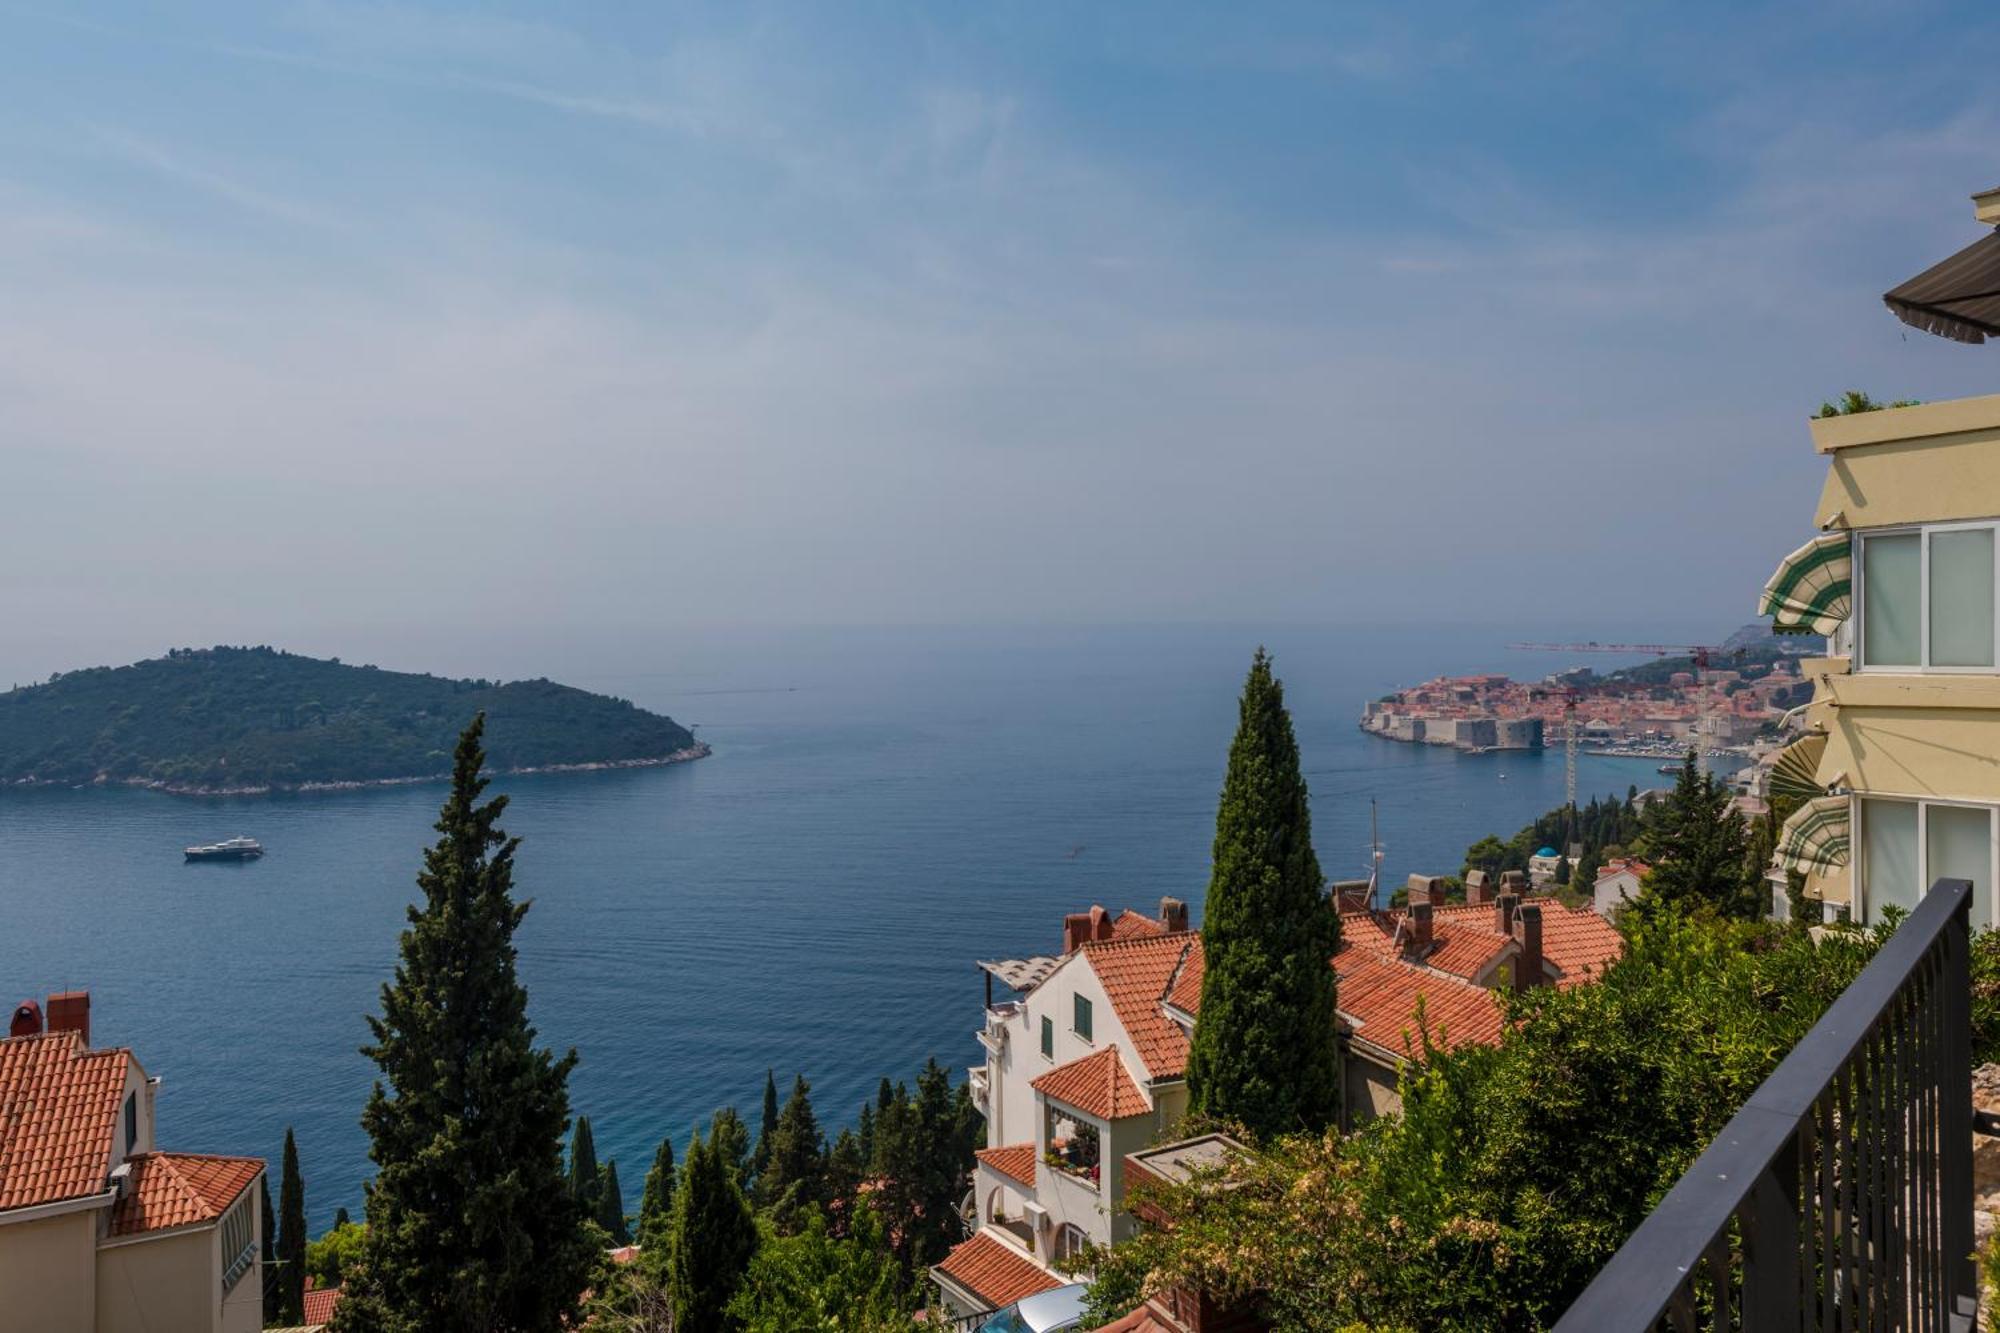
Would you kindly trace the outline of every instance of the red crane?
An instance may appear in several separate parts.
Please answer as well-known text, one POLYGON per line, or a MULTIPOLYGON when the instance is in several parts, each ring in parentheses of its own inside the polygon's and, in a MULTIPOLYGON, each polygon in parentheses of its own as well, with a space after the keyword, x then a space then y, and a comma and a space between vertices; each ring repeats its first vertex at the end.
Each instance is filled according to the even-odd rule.
POLYGON ((1712 645, 1679 645, 1604 643, 1590 641, 1578 643, 1511 643, 1506 646, 1514 650, 1562 652, 1597 652, 1661 656, 1687 655, 1692 657, 1697 671, 1707 671, 1712 656, 1724 653, 1726 649, 1712 645))

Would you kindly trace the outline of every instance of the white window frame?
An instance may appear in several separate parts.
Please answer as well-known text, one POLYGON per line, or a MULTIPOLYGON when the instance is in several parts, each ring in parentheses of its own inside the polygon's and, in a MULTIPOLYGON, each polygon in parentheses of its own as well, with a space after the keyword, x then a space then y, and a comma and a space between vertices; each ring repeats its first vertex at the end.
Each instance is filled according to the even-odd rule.
MULTIPOLYGON (((1996 830, 1995 821, 2000 818, 2000 807, 1983 802, 1867 792, 1850 796, 1850 829, 1860 829, 1863 841, 1869 836, 1862 801, 1891 802, 1917 805, 1918 817, 1916 843, 1918 862, 1918 900, 1928 895, 1935 878, 1929 866, 1928 810, 1934 806, 1981 810, 1987 813, 1989 826, 1989 885, 2000 886, 2000 830, 1996 830)), ((1864 923, 1875 924, 1874 899, 1867 882, 1865 850, 1858 842, 1853 845, 1850 856, 1851 872, 1857 884, 1856 898, 1860 908, 1860 918, 1864 923)), ((2000 921, 1972 919, 1969 926, 1975 931, 2000 926, 2000 921)), ((2000 913, 2000 891, 1988 895, 1996 913, 2000 913)))
POLYGON ((1994 532, 1996 603, 2000 603, 2000 520, 1986 519, 1874 528, 1854 533, 1851 555, 1853 612, 1848 623, 1853 627, 1852 671, 1876 674, 1935 674, 2000 675, 2000 606, 1996 606, 1993 665, 1939 666, 1930 665, 1930 562, 1932 533, 1986 529, 1994 532), (1919 663, 1874 665, 1869 662, 1865 615, 1866 543, 1872 538, 1912 535, 1919 536, 1919 663))

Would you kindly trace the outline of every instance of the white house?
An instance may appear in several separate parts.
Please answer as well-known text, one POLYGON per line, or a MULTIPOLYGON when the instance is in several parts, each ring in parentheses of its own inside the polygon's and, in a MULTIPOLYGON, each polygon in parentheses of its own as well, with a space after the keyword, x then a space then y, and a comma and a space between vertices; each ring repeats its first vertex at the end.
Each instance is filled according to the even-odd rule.
POLYGON ((1651 869, 1649 864, 1637 858, 1617 858, 1607 862, 1599 868, 1594 887, 1594 907, 1597 913, 1608 918, 1618 907, 1639 897, 1641 882, 1651 869))

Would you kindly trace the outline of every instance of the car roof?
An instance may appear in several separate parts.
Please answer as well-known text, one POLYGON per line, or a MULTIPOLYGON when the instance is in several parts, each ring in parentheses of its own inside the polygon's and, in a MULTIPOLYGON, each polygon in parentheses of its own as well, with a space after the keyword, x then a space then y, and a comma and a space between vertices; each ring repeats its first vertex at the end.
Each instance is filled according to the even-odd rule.
POLYGON ((1064 1321, 1082 1315, 1084 1308, 1085 1284, 1073 1284, 1026 1297, 1019 1302, 1016 1309, 1021 1318, 1039 1333, 1057 1327, 1064 1321))

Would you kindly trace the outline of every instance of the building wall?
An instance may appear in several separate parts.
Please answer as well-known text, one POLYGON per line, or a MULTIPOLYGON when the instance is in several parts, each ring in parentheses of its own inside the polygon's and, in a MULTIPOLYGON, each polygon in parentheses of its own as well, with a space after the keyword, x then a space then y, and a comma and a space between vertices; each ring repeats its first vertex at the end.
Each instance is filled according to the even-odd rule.
POLYGON ((1610 917, 1617 908, 1639 895, 1640 877, 1628 869, 1597 879, 1594 888, 1594 909, 1600 916, 1610 917))
POLYGON ((1838 514, 1843 528, 1865 528, 1917 522, 1980 518, 2000 515, 2000 394, 1810 422, 1817 447, 1832 457, 1816 515, 1816 525, 1827 529, 1838 514))
MULTIPOLYGON (((989 1056, 988 1144, 995 1147, 1034 1141, 1042 1147, 1041 1109, 1031 1081, 1059 1066, 1116 1043, 1123 1057, 1134 1049, 1096 975, 1079 951, 1068 958, 1024 999, 1020 1013, 1005 1025, 1007 1035, 1003 1057, 989 1056), (1091 1002, 1093 1038, 1087 1042, 1073 1032, 1073 996, 1082 994, 1091 1002), (1053 1019, 1054 1035, 1053 1057, 1043 1057, 1040 1048, 1040 1025, 1044 1014, 1053 1019)), ((1143 1085, 1135 1060, 1126 1059, 1127 1070, 1143 1085)))
POLYGON ((103 1209, 89 1209, 36 1221, 15 1223, 0 1227, 0 1333, 50 1333, 61 1329, 87 1333, 97 1326, 97 1298, 95 1271, 96 1230, 103 1209))
POLYGON ((1344 1043, 1343 1058, 1344 1112, 1351 1127, 1382 1115, 1400 1112, 1402 1106, 1397 1088, 1397 1072, 1393 1066, 1386 1066, 1356 1051, 1351 1044, 1344 1043))
POLYGON ((167 1234, 155 1238, 103 1247, 98 1251, 96 1277, 99 1333, 217 1333, 220 1307, 220 1273, 217 1261, 215 1227, 167 1234))

